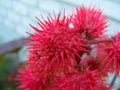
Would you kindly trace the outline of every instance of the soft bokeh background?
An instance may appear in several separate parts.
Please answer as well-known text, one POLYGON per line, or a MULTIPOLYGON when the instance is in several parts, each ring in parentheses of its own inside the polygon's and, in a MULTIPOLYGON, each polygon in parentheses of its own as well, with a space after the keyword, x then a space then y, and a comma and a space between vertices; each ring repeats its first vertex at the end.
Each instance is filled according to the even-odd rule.
MULTIPOLYGON (((18 68, 21 66, 26 59, 27 57, 27 53, 25 44, 24 39, 30 37, 25 33, 28 32, 34 32, 30 27, 29 25, 30 23, 36 26, 35 21, 36 21, 35 16, 38 16, 40 19, 42 14, 43 17, 46 17, 48 14, 48 12, 53 14, 53 10, 56 14, 57 13, 61 11, 63 12, 65 8, 67 16, 73 12, 74 12, 76 6, 82 6, 80 5, 91 6, 101 9, 105 15, 107 15, 109 19, 108 24, 109 25, 111 25, 106 29, 109 31, 105 32, 111 36, 112 35, 113 35, 119 31, 120 31, 120 0, 0 0, 0 90, 15 90, 16 85, 14 80, 16 75, 17 69, 18 68)), ((120 81, 118 78, 115 82, 115 89, 116 90, 117 87, 120 87, 120 81)), ((113 76, 112 75, 108 81, 109 82, 112 80, 113 76)))

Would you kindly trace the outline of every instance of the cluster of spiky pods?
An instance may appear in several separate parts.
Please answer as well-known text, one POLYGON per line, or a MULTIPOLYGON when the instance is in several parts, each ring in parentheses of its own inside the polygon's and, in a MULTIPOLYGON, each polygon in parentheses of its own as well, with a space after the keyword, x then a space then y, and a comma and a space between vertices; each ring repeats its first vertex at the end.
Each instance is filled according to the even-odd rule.
POLYGON ((120 73, 120 33, 118 33, 110 38, 106 33, 105 35, 107 24, 107 18, 99 9, 89 8, 82 6, 80 8, 76 8, 76 12, 69 16, 65 16, 65 12, 61 17, 60 12, 57 16, 56 14, 53 18, 50 14, 46 20, 45 18, 42 22, 39 18, 35 17, 37 18, 37 24, 41 27, 39 28, 38 28, 32 25, 29 25, 35 30, 34 34, 29 33, 30 37, 27 44, 29 46, 28 51, 29 53, 27 63, 24 68, 20 69, 19 72, 18 78, 20 86, 19 87, 24 89, 25 90, 111 90, 111 86, 106 82, 106 78, 108 75, 108 73, 116 73, 119 77, 120 73))

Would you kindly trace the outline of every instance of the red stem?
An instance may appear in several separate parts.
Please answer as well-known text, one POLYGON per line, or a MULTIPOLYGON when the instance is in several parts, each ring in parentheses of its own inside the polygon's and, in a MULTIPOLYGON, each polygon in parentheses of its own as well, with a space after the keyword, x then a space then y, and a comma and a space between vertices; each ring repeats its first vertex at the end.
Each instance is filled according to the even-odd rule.
POLYGON ((113 40, 111 39, 102 39, 102 40, 90 41, 87 42, 90 44, 94 44, 107 42, 111 42, 113 40))

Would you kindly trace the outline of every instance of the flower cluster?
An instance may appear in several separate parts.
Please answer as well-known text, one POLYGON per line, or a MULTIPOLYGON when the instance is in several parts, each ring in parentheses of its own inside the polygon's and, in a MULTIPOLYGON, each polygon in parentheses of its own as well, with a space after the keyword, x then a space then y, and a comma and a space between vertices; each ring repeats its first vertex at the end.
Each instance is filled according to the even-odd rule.
POLYGON ((23 88, 25 90, 80 90, 112 90, 106 82, 106 78, 109 72, 113 72, 117 73, 118 76, 120 72, 120 38, 120 34, 115 35, 111 38, 106 37, 106 39, 104 33, 106 29, 107 25, 107 16, 103 15, 101 11, 97 9, 84 7, 84 6, 79 7, 81 8, 76 8, 76 12, 72 15, 68 17, 64 14, 62 17, 60 12, 58 15, 53 17, 50 14, 47 19, 42 21, 37 17, 37 24, 41 27, 39 28, 38 28, 32 25, 30 25, 35 31, 35 33, 27 33, 31 36, 30 37, 27 44, 29 47, 28 49, 29 53, 27 62, 23 68, 19 70, 18 80, 20 81, 19 84, 19 88, 23 88), (72 24, 73 27, 69 26, 72 24))

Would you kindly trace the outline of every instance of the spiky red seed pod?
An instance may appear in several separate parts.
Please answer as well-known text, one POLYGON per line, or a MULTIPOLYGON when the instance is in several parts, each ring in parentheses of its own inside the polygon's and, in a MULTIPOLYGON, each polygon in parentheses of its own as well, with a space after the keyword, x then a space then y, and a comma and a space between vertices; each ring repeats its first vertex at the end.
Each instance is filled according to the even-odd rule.
POLYGON ((74 26, 74 28, 80 32, 83 36, 82 37, 86 39, 93 39, 102 35, 103 33, 104 31, 105 33, 105 28, 107 27, 107 23, 106 25, 107 20, 106 15, 105 17, 99 9, 89 8, 82 6, 80 8, 76 8, 76 12, 73 16, 73 18, 72 22, 74 26))
MULTIPOLYGON (((39 82, 38 79, 35 78, 33 75, 33 73, 31 71, 32 71, 31 68, 28 68, 28 67, 25 68, 21 70, 19 70, 19 75, 18 75, 18 79, 20 82, 19 83, 20 84, 18 88, 23 88, 24 90, 42 90, 41 87, 39 87, 39 84, 42 84, 39 82)), ((40 85, 40 86, 42 86, 40 85)))
POLYGON ((104 49, 107 53, 107 54, 103 60, 102 64, 105 68, 106 69, 110 69, 111 72, 116 72, 114 73, 120 74, 120 58, 119 60, 120 54, 120 43, 119 42, 115 42, 117 43, 114 43, 104 48, 104 49))
POLYGON ((59 81, 59 86, 60 90, 109 90, 109 89, 106 85, 104 81, 104 80, 97 76, 99 72, 94 70, 95 71, 84 71, 76 74, 75 72, 73 75, 69 75, 66 77, 65 77, 58 79, 59 81))
POLYGON ((105 69, 109 69, 111 73, 112 72, 113 74, 113 72, 117 74, 118 75, 120 75, 120 58, 119 60, 120 56, 120 33, 119 33, 113 37, 113 39, 112 43, 110 43, 106 46, 104 46, 101 50, 105 51, 105 56, 104 54, 105 59, 104 57, 102 64, 104 68, 105 69))
POLYGON ((63 63, 60 65, 64 65, 67 62, 68 65, 70 65, 74 66, 76 63, 76 58, 74 57, 79 57, 80 60, 81 54, 80 56, 79 52, 86 51, 84 47, 86 46, 85 42, 80 38, 80 34, 77 32, 70 29, 69 26, 70 21, 64 16, 61 20, 59 14, 58 17, 54 19, 52 18, 48 18, 48 21, 42 22, 39 19, 39 26, 40 24, 42 29, 41 31, 33 26, 31 27, 36 30, 36 34, 31 34, 30 33, 31 37, 30 41, 34 43, 35 44, 31 44, 30 46, 32 50, 31 52, 36 53, 35 57, 39 57, 39 60, 42 62, 48 59, 49 65, 54 64, 54 62, 59 62, 63 63))

